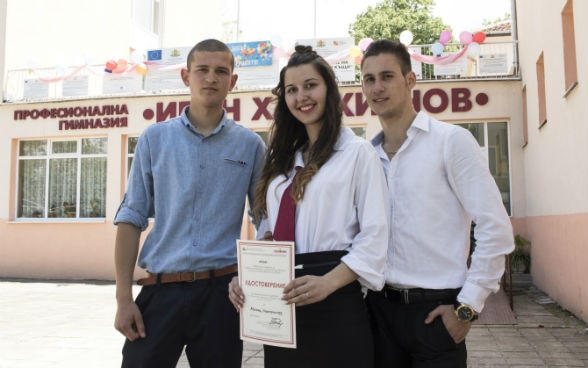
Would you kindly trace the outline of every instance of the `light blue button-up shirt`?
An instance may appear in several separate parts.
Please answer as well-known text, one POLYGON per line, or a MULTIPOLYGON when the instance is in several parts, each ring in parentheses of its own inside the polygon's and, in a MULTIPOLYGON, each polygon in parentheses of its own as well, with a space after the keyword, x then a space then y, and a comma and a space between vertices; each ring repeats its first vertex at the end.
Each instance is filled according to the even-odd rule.
POLYGON ((185 271, 201 271, 220 268, 236 263, 236 240, 240 237, 246 197, 253 203, 255 186, 260 175, 266 148, 262 140, 257 134, 227 118, 226 112, 217 128, 207 136, 200 134, 187 119, 187 107, 180 116, 148 127, 139 138, 129 176, 127 190, 113 223, 129 223, 145 231, 150 217, 154 217, 154 224, 143 245, 138 260, 139 266, 153 273, 171 273, 185 271))

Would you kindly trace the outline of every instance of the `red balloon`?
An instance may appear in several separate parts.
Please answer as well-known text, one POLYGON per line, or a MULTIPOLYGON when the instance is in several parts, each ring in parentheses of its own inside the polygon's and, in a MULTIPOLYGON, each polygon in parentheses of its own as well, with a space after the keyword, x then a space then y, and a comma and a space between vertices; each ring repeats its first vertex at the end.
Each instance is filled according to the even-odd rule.
POLYGON ((110 71, 111 72, 116 69, 118 65, 116 61, 112 60, 110 60, 106 62, 105 69, 106 71, 110 71))
POLYGON ((479 43, 479 44, 483 43, 486 37, 485 33, 483 32, 476 32, 473 36, 472 40, 475 42, 479 43))

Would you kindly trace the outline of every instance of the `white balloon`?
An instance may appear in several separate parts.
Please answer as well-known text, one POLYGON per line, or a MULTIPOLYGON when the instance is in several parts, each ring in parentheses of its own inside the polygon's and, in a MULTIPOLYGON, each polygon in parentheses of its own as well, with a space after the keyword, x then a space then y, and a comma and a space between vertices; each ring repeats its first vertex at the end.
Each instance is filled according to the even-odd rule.
POLYGON ((479 56, 480 52, 480 47, 479 43, 475 42, 471 42, 468 46, 468 50, 467 51, 468 55, 476 57, 479 56))
POLYGON ((408 46, 412 43, 413 39, 413 35, 411 31, 407 30, 401 32, 399 40, 400 40, 400 42, 406 46, 408 46))

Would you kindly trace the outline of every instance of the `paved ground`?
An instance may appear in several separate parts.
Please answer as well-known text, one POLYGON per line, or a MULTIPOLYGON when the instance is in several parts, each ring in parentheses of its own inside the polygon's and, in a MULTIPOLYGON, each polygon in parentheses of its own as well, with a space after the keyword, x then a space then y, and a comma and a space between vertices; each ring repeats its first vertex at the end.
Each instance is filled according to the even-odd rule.
MULTIPOLYGON (((112 284, 0 280, 0 368, 107 368, 120 366, 120 350, 124 339, 112 328, 115 309, 114 298, 114 288, 112 284)), ((514 302, 517 325, 493 325, 475 326, 468 337, 469 367, 588 367, 588 326, 557 306, 551 299, 533 286, 526 275, 515 277, 514 290, 514 302)), ((260 346, 246 343, 243 364, 247 368, 263 368, 263 352, 260 346)), ((176 367, 182 368, 189 367, 184 355, 176 367)))

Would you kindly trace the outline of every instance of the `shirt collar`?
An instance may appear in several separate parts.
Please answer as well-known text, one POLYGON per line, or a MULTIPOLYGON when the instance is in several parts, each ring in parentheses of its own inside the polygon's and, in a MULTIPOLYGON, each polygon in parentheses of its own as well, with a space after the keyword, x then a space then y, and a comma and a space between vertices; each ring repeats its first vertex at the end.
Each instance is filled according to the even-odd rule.
MULTIPOLYGON (((411 125, 407 131, 407 135, 409 138, 415 135, 417 131, 421 130, 427 132, 430 130, 430 121, 427 115, 423 112, 418 112, 417 115, 411 124, 411 125)), ((384 139, 384 133, 385 132, 381 131, 377 134, 371 140, 371 142, 374 147, 376 147, 382 144, 384 139)))
MULTIPOLYGON (((346 127, 341 127, 339 133, 338 138, 334 146, 334 151, 340 151, 344 150, 346 144, 354 138, 355 134, 350 128, 346 127)), ((294 166, 305 167, 302 155, 302 151, 298 150, 295 154, 294 166)))
MULTIPOLYGON (((181 117, 181 121, 184 125, 198 134, 202 135, 201 134, 191 123, 187 115, 189 107, 190 106, 186 106, 182 112, 181 117)), ((223 114, 221 118, 220 122, 218 125, 209 135, 214 135, 220 132, 229 122, 226 111, 227 110, 223 109, 223 114)))

